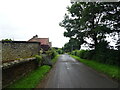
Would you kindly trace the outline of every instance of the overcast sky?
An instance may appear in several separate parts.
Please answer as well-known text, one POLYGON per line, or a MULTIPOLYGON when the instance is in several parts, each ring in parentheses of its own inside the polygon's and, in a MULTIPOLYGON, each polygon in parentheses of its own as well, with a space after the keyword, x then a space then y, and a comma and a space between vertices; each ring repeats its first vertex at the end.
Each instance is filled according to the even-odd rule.
POLYGON ((33 37, 33 36, 37 34, 40 38, 50 38, 48 39, 52 42, 52 46, 57 47, 62 47, 65 43, 69 41, 69 39, 64 37, 63 34, 63 33, 65 30, 65 29, 59 26, 59 21, 60 23, 63 19, 64 15, 67 11, 66 7, 69 5, 70 5, 70 0, 0 0, 0 40, 3 39, 11 39, 17 41, 26 41, 33 37))

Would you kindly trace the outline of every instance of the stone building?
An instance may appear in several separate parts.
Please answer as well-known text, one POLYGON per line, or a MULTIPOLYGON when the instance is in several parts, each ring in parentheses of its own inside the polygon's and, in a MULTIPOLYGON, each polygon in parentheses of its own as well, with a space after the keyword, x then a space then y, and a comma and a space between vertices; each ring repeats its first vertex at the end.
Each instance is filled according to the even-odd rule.
POLYGON ((33 36, 30 40, 29 38, 28 42, 40 42, 41 44, 41 48, 45 51, 46 51, 50 48, 52 47, 52 43, 50 41, 49 43, 49 38, 38 38, 38 35, 33 36))

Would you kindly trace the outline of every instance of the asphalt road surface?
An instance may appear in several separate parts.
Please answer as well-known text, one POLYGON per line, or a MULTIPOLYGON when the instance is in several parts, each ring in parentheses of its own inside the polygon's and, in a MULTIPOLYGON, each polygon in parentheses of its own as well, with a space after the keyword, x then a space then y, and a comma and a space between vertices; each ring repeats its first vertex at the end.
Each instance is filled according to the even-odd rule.
POLYGON ((53 69, 52 69, 48 75, 37 88, 118 88, 118 83, 108 78, 104 75, 97 72, 83 64, 77 61, 68 55, 66 54, 62 55, 61 55, 58 60, 56 64, 53 69))

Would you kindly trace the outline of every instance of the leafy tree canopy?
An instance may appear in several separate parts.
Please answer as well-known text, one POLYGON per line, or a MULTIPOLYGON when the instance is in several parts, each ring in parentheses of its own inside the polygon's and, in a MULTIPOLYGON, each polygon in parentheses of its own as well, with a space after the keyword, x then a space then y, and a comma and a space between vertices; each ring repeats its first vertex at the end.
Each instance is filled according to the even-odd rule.
MULTIPOLYGON (((120 26, 120 20, 119 22, 120 14, 120 3, 114 2, 116 3, 108 2, 104 2, 106 3, 100 2, 75 2, 77 3, 73 3, 72 6, 68 7, 67 8, 68 13, 66 15, 65 13, 64 19, 60 24, 60 26, 65 28, 67 30, 64 32, 64 36, 70 38, 70 40, 67 44, 71 44, 70 41, 72 41, 74 39, 80 45, 84 44, 85 43, 89 45, 90 47, 94 47, 96 50, 96 47, 100 42, 107 41, 106 38, 106 34, 107 34, 114 38, 114 36, 118 34, 119 36, 120 26), (93 43, 88 42, 87 39, 91 39, 91 40, 93 43)), ((65 45, 66 47, 66 43, 65 45)))
POLYGON ((2 39, 2 41, 12 41, 12 39, 2 39))

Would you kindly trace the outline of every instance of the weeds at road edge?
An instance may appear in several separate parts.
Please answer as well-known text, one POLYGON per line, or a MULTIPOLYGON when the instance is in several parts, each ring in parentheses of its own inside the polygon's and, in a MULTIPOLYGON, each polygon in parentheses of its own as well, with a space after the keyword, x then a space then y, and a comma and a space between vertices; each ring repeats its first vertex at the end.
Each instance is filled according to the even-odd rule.
MULTIPOLYGON (((39 67, 35 70, 29 73, 27 76, 23 77, 19 80, 15 82, 6 88, 35 88, 36 87, 39 82, 40 84, 40 82, 50 70, 52 68, 49 66, 46 65, 39 67)), ((56 55, 52 60, 52 63, 55 64, 59 56, 60 55, 56 55)))

